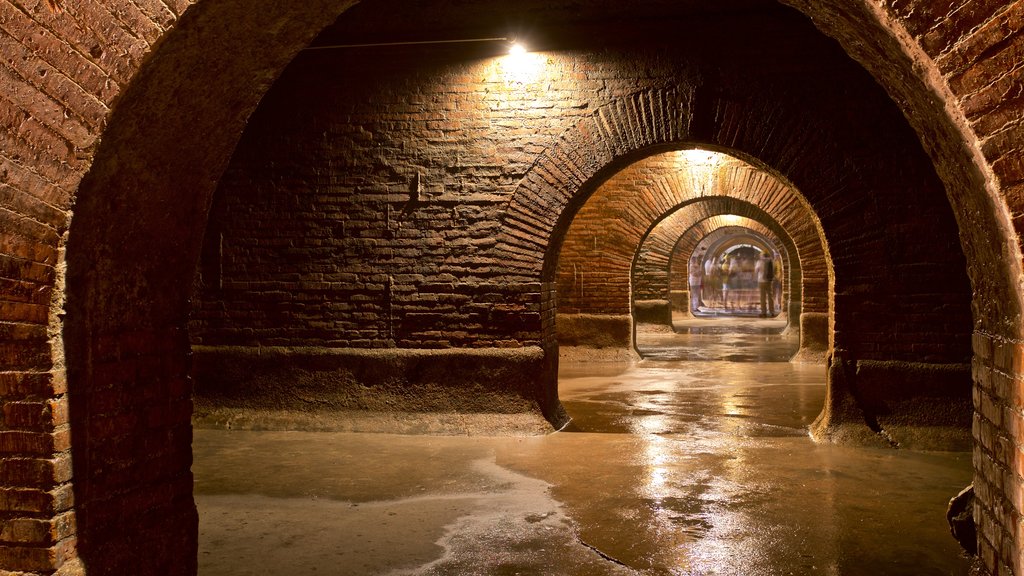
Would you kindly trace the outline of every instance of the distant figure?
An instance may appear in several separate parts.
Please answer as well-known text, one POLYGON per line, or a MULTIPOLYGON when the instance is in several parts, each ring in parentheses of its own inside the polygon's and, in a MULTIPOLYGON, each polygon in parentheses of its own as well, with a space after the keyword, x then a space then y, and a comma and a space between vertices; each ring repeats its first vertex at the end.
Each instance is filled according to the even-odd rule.
POLYGON ((698 312, 701 304, 702 289, 704 270, 699 256, 691 258, 688 271, 688 278, 690 302, 690 312, 698 312))
POLYGON ((760 298, 760 303, 761 317, 775 317, 775 299, 773 287, 775 278, 774 261, 766 251, 755 265, 755 273, 758 283, 760 298))
POLYGON ((722 293, 722 306, 726 311, 730 310, 730 305, 729 292, 732 280, 732 257, 728 255, 723 255, 720 269, 722 293))
POLYGON ((704 278, 703 289, 704 287, 703 301, 709 306, 714 306, 718 299, 718 284, 720 281, 718 272, 718 268, 715 264, 715 260, 713 256, 705 255, 704 264, 704 278))

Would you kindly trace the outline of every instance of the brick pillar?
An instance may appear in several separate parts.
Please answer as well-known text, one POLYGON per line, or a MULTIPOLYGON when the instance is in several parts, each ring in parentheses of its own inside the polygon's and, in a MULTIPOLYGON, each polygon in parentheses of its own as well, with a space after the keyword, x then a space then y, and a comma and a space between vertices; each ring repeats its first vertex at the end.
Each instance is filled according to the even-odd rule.
POLYGON ((72 507, 74 501, 71 486, 70 439, 64 377, 60 371, 13 371, 0 374, 0 392, 3 398, 3 428, 0 432, 0 480, 5 488, 0 489, 0 518, 3 526, 0 530, 0 557, 3 569, 22 572, 51 573, 75 555, 75 519, 72 507))
POLYGON ((974 410, 973 426, 975 479, 974 484, 976 495, 974 514, 978 530, 978 547, 979 555, 989 573, 995 575, 1024 574, 1021 555, 1014 543, 1018 541, 1024 503, 1024 464, 1018 438, 1024 427, 1024 405, 1020 391, 1024 383, 1021 373, 1024 366, 1024 344, 977 331, 973 336, 974 357, 972 367, 975 386, 973 394, 974 410))
POLYGON ((66 379, 62 368, 53 366, 45 325, 8 325, 8 332, 16 332, 1 353, 5 364, 12 368, 0 373, 0 396, 2 400, 2 421, 0 431, 0 527, 0 569, 16 572, 51 573, 75 557, 76 527, 71 479, 70 437, 66 379))

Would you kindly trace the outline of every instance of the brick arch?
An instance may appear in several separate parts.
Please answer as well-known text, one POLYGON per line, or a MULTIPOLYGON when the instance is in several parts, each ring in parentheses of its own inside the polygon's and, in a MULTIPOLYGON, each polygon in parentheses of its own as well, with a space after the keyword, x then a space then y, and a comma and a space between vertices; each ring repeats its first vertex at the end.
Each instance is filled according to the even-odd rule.
MULTIPOLYGON (((196 513, 191 496, 191 385, 188 379, 188 343, 185 328, 191 286, 210 197, 252 111, 289 60, 353 2, 318 1, 287 7, 270 2, 244 5, 212 2, 178 2, 170 9, 180 16, 166 35, 161 28, 172 21, 140 22, 140 38, 132 38, 114 21, 107 44, 93 50, 99 54, 130 53, 127 59, 111 58, 118 89, 90 164, 84 162, 67 241, 67 321, 64 328, 67 356, 67 391, 76 400, 67 405, 74 480, 64 477, 66 490, 74 495, 74 521, 70 540, 54 545, 67 553, 49 556, 54 568, 77 556, 90 574, 195 574, 196 513), (150 44, 159 38, 159 49, 149 56, 150 44), (223 54, 245 55, 225 61, 223 54)), ((102 16, 102 10, 68 6, 66 14, 85 22, 102 16)))
POLYGON ((668 283, 670 288, 679 287, 688 291, 692 289, 689 283, 689 277, 685 270, 691 258, 695 255, 698 246, 707 242, 717 245, 716 238, 725 237, 740 239, 732 241, 749 241, 764 250, 778 253, 781 257, 784 272, 783 283, 783 309, 787 301, 790 305, 789 309, 798 309, 799 295, 791 297, 790 288, 799 283, 799 274, 795 274, 797 282, 792 281, 794 274, 793 268, 799 268, 798 260, 792 257, 784 241, 773 233, 771 229, 760 222, 747 218, 713 216, 696 223, 678 239, 670 254, 668 283))
POLYGON ((990 345, 1001 336, 1019 341, 1024 326, 1021 322, 1022 293, 1011 285, 1020 274, 1023 219, 1012 217, 1021 211, 1021 165, 1024 155, 1018 121, 1007 121, 1020 107, 1019 100, 1007 97, 1020 82, 1012 52, 1017 49, 1011 38, 1019 37, 1021 9, 1018 5, 973 3, 922 7, 891 1, 879 3, 829 1, 781 0, 811 17, 817 27, 835 40, 885 88, 919 136, 947 190, 956 215, 974 292, 976 334, 990 345), (1010 254, 1003 254, 1001 245, 993 251, 992 234, 1010 240, 1010 254))
POLYGON ((759 221, 750 218, 727 215, 725 216, 712 216, 695 223, 677 239, 669 254, 669 272, 668 279, 669 287, 680 287, 689 289, 688 278, 685 268, 686 264, 695 253, 699 245, 710 239, 736 234, 743 238, 748 238, 762 249, 776 251, 782 256, 784 268, 788 274, 791 266, 799 266, 798 261, 790 256, 791 241, 789 247, 784 239, 777 236, 773 230, 759 221))
POLYGON ((543 273, 546 280, 554 273, 552 247, 561 247, 561 238, 575 213, 582 205, 584 199, 599 186, 599 182, 610 177, 634 160, 667 148, 681 148, 691 135, 689 114, 677 112, 690 110, 695 97, 693 91, 671 88, 662 90, 637 93, 609 104, 583 119, 563 135, 535 161, 530 171, 518 186, 504 213, 499 251, 512 258, 524 273, 534 274, 543 273))
MULTIPOLYGON (((751 243, 763 251, 778 253, 780 257, 783 273, 780 277, 782 292, 782 302, 779 312, 784 312, 787 308, 791 311, 785 316, 788 321, 799 316, 799 264, 797 258, 791 256, 785 242, 774 234, 767 226, 756 220, 732 215, 725 216, 713 216, 696 223, 678 237, 669 254, 669 273, 667 278, 670 289, 677 289, 688 294, 696 288, 690 284, 688 270, 689 261, 696 253, 698 245, 708 244, 719 249, 723 247, 728 248, 739 243, 751 243), (795 298, 791 293, 792 286, 797 286, 795 298)), ((684 305, 688 313, 690 308, 688 300, 684 305)), ((792 325, 799 326, 798 320, 792 325)), ((791 248, 792 241, 787 238, 791 248)))
POLYGON ((1023 512, 1018 495, 1024 482, 1019 473, 1022 440, 1018 426, 1008 426, 1002 415, 1022 402, 1019 387, 1002 387, 1005 378, 1021 379, 1022 368, 1010 359, 1021 356, 1023 293, 1017 284, 1021 271, 1024 219, 1019 216, 1024 208, 1024 133, 1021 129, 1021 99, 1010 95, 1020 91, 1019 53, 1022 24, 1020 4, 975 2, 926 5, 918 3, 782 0, 812 17, 817 27, 840 42, 846 52, 866 68, 890 94, 920 138, 946 188, 956 217, 972 285, 974 410, 974 487, 982 496, 974 519, 987 529, 978 534, 979 555, 989 573, 1024 573, 1017 520, 1023 512), (1018 450, 1004 450, 1000 438, 1007 438, 1018 450))
MULTIPOLYGON (((726 197, 710 196, 680 208, 653 225, 642 241, 636 254, 632 275, 634 279, 633 292, 635 298, 667 299, 671 279, 682 278, 682 286, 686 287, 687 267, 678 268, 679 264, 687 261, 700 240, 718 228, 730 226, 722 216, 728 216, 741 222, 738 226, 754 230, 766 237, 776 239, 774 244, 788 256, 792 253, 795 269, 800 269, 797 260, 798 252, 792 238, 774 219, 755 204, 726 197), (647 277, 641 281, 641 275, 647 277)), ((799 275, 790 280, 799 283, 799 275)), ((787 271, 791 268, 787 259, 787 271)))
POLYGON ((755 234, 762 248, 776 250, 782 255, 785 273, 789 275, 785 280, 784 287, 788 299, 790 287, 797 286, 794 305, 796 313, 792 319, 798 324, 800 291, 800 265, 793 240, 771 218, 764 214, 751 217, 737 215, 730 208, 722 208, 720 199, 711 198, 677 211, 654 226, 642 243, 637 253, 632 273, 634 300, 648 299, 668 301, 673 290, 689 291, 688 264, 698 245, 702 240, 719 230, 729 228, 743 229, 755 234), (700 213, 685 208, 699 208, 700 213))
MULTIPOLYGON (((755 219, 743 217, 736 217, 730 214, 728 219, 722 216, 711 216, 693 224, 678 237, 667 255, 668 272, 666 276, 668 290, 677 287, 690 290, 689 281, 686 267, 699 245, 707 239, 733 231, 737 234, 744 233, 754 239, 761 248, 778 252, 782 256, 783 268, 787 276, 784 288, 788 292, 791 286, 798 286, 799 278, 797 273, 797 282, 793 281, 793 268, 799 269, 799 261, 792 256, 793 245, 791 239, 779 236, 768 226, 755 219)), ((795 299, 799 301, 799 287, 795 299)))
MULTIPOLYGON (((601 184, 579 211, 566 232, 559 261, 557 279, 562 287, 559 297, 559 309, 572 313, 622 313, 628 310, 628 272, 638 248, 653 225, 686 204, 696 202, 698 212, 706 198, 737 199, 734 205, 741 215, 763 212, 798 239, 806 257, 824 262, 824 246, 812 214, 791 186, 745 161, 729 157, 713 169, 713 185, 707 186, 700 183, 706 169, 688 162, 683 151, 656 153, 625 168, 601 184), (617 291, 613 294, 602 294, 601 302, 583 301, 573 289, 571 265, 588 262, 593 276, 595 268, 608 270, 597 274, 598 282, 617 291)), ((819 266, 811 278, 815 285, 811 292, 825 294, 829 275, 819 266)))
MULTIPOLYGON (((601 333, 609 330, 586 330, 583 325, 598 320, 603 326, 613 321, 624 325, 616 333, 630 335, 631 294, 630 281, 636 256, 660 222, 691 222, 722 213, 732 213, 774 223, 778 235, 794 239, 792 253, 807 264, 798 285, 797 302, 804 300, 806 318, 794 309, 794 317, 807 322, 806 331, 815 336, 806 341, 817 347, 828 342, 827 333, 820 330, 828 325, 830 275, 824 242, 816 225, 816 219, 793 188, 777 178, 739 159, 729 158, 713 168, 713 182, 709 187, 700 181, 707 168, 689 162, 684 151, 654 154, 627 167, 601 184, 577 214, 566 234, 557 268, 558 304, 560 340, 574 345, 607 344, 601 333)), ((651 314, 664 318, 668 315, 667 304, 651 314)), ((616 345, 629 346, 621 337, 616 345)))
MULTIPOLYGON (((3 37, 10 79, 3 104, 5 111, 0 177, 4 194, 3 256, 5 280, 3 318, 12 328, 2 339, 9 347, 5 387, 5 413, 46 407, 47 419, 6 420, 7 432, 32 440, 13 449, 16 470, 5 476, 4 485, 13 490, 59 492, 70 487, 63 349, 60 341, 63 289, 60 267, 62 244, 82 176, 92 167, 93 147, 108 125, 118 133, 110 110, 151 94, 147 90, 125 91, 139 80, 138 68, 148 61, 158 73, 141 83, 151 86, 167 81, 166 92, 181 96, 180 83, 203 83, 224 71, 222 59, 203 59, 201 50, 183 51, 178 57, 189 65, 176 68, 154 63, 182 47, 166 40, 191 2, 176 0, 139 8, 127 3, 128 14, 107 10, 106 5, 59 2, 72 17, 47 13, 46 3, 4 3, 3 37)), ((1014 398, 992 386, 994 378, 1020 374, 1008 360, 1020 347, 1020 295, 1014 283, 1019 269, 1019 246, 1015 242, 1009 259, 999 254, 1005 239, 1020 239, 1009 214, 1020 212, 1021 137, 1012 122, 998 121, 1020 104, 989 96, 1013 85, 1015 59, 1002 57, 1015 44, 1003 41, 1021 28, 1010 19, 1017 7, 977 1, 950 7, 947 12, 901 5, 835 1, 792 4, 814 17, 825 32, 838 39, 889 90, 924 141, 955 201, 975 289, 975 347, 980 391, 998 406, 1009 406, 1014 398)), ((49 501, 18 519, 62 529, 7 543, 0 565, 5 570, 48 572, 75 557, 74 531, 67 531, 67 500, 49 501)), ((240 54, 282 30, 275 25, 245 29, 247 18, 271 17, 273 25, 284 11, 321 12, 325 19, 340 10, 340 3, 312 3, 297 6, 269 3, 211 11, 209 22, 222 22, 224 27, 191 26, 184 33, 200 44, 222 34, 228 54, 240 54)), ((1007 526, 987 541, 987 554, 1019 569, 1016 531, 1007 526)), ((1006 496, 1021 485, 1016 477, 982 504, 989 520, 997 497, 999 509, 1018 510, 1006 496)), ((995 456, 995 448, 987 444, 979 455, 996 474, 1016 470, 1008 456, 995 456)), ((181 97, 161 117, 190 116, 207 102, 181 97)), ((177 167, 214 175, 221 156, 198 157, 177 167)), ((125 373, 131 370, 132 349, 107 350, 125 373)), ((182 149, 201 144, 211 133, 194 131, 177 144, 182 149)), ((126 141, 144 143, 146 137, 160 138, 161 122, 149 122, 145 134, 126 141)), ((1001 428, 979 411, 979 426, 994 439, 1001 428)), ((155 536, 138 544, 156 559, 161 548, 155 536)), ((245 116, 246 105, 233 98, 232 121, 245 116)), ((134 573, 165 573, 173 564, 150 570, 138 564, 134 573)), ((263 84, 242 85, 238 94, 252 96, 263 84)), ((156 154, 146 166, 159 170, 163 159, 156 154)), ((132 427, 124 422, 110 424, 115 432, 132 427)), ((130 218, 125 228, 140 227, 130 218)))
POLYGON ((800 339, 800 358, 816 358, 829 349, 829 296, 828 289, 831 273, 821 238, 808 229, 804 229, 801 234, 793 235, 770 214, 756 204, 727 197, 707 197, 683 207, 652 228, 641 244, 637 254, 637 267, 645 252, 669 254, 669 271, 663 274, 667 282, 676 277, 670 270, 679 267, 682 285, 686 285, 686 262, 699 240, 719 227, 729 226, 720 216, 728 214, 741 217, 748 227, 761 231, 765 236, 777 239, 780 250, 785 256, 784 302, 788 302, 789 320, 799 327, 800 339))
MULTIPOLYGON (((759 247, 776 249, 785 255, 787 272, 789 268, 789 250, 778 235, 766 225, 755 219, 736 215, 726 209, 716 214, 695 218, 684 209, 676 212, 657 223, 642 242, 636 255, 632 273, 633 281, 633 300, 668 300, 670 292, 674 286, 689 290, 686 265, 700 241, 718 229, 729 227, 741 228, 755 233, 759 247), (726 220, 736 220, 732 224, 726 220)), ((718 200, 711 198, 698 204, 710 204, 718 200)))
MULTIPOLYGON (((701 84, 643 90, 624 96, 580 119, 539 156, 516 189, 504 215, 496 251, 525 278, 540 279, 541 339, 550 356, 557 345, 554 296, 560 285, 555 280, 576 221, 593 193, 636 159, 695 142, 704 147, 723 150, 761 166, 800 190, 818 219, 834 274, 829 293, 833 298, 833 321, 829 326, 836 355, 829 382, 842 382, 816 426, 816 438, 860 438, 844 431, 853 414, 842 407, 853 392, 847 375, 858 365, 877 365, 877 370, 863 370, 864 387, 869 379, 892 380, 891 370, 910 372, 911 386, 923 393, 934 384, 934 402, 947 397, 957 408, 944 411, 948 418, 932 418, 939 412, 903 405, 934 426, 966 430, 970 337, 970 289, 956 221, 941 179, 899 111, 887 97, 865 91, 855 99, 823 81, 812 99, 766 80, 753 84, 737 70, 716 69, 717 83, 707 89, 701 84), (868 292, 861 288, 868 277, 877 280, 878 289, 868 292), (940 338, 926 332, 931 325, 947 327, 940 338)), ((882 417, 897 428, 912 421, 882 417)))
MULTIPOLYGON (((541 307, 550 318, 553 312, 550 296, 555 290, 553 266, 573 218, 585 198, 638 155, 649 154, 673 145, 673 138, 696 140, 772 167, 772 172, 800 188, 819 217, 826 242, 843 247, 834 261, 837 345, 857 358, 924 359, 930 362, 963 361, 967 354, 969 313, 965 307, 950 316, 945 295, 935 295, 936 322, 954 321, 960 327, 945 345, 937 342, 912 350, 893 341, 897 332, 908 346, 907 327, 920 324, 921 316, 901 318, 896 306, 883 305, 870 327, 862 322, 868 317, 855 314, 867 295, 857 292, 857 275, 878 273, 867 269, 877 264, 887 269, 885 275, 906 280, 885 285, 892 295, 875 294, 901 303, 911 300, 924 306, 936 281, 967 298, 966 274, 956 281, 938 281, 932 274, 946 275, 952 270, 965 270, 949 205, 941 185, 906 130, 892 130, 899 122, 883 101, 846 102, 840 111, 838 102, 807 101, 778 87, 758 86, 752 96, 743 85, 709 93, 697 89, 684 93, 672 88, 647 90, 615 101, 579 121, 544 152, 518 186, 505 215, 498 250, 524 274, 539 276, 544 285, 541 307), (939 233, 941 244, 930 248, 905 239, 939 233), (894 223, 900 214, 918 217, 917 230, 894 223), (938 260, 907 274, 913 260, 934 260, 938 260), (897 253, 880 258, 888 245, 901 247, 897 253), (742 122, 743 118, 772 119, 768 122, 742 122), (537 247, 548 249, 544 259, 540 258, 537 247), (902 247, 922 252, 913 256, 902 247)), ((552 322, 543 327, 546 343, 554 334, 552 322)))
POLYGON ((794 286, 794 320, 799 316, 801 293, 805 293, 809 300, 804 311, 824 314, 828 313, 827 276, 827 264, 820 249, 820 240, 809 238, 794 239, 773 217, 755 204, 724 197, 707 197, 677 211, 654 226, 641 244, 634 269, 649 268, 656 270, 651 280, 656 286, 651 288, 651 296, 665 298, 671 285, 686 285, 686 262, 701 239, 722 227, 733 226, 724 219, 725 214, 739 219, 743 223, 735 225, 754 230, 766 237, 775 239, 774 245, 786 255, 787 287, 794 286), (812 283, 802 290, 801 273, 805 268, 811 270, 812 275, 821 274, 827 279, 824 285, 812 283))

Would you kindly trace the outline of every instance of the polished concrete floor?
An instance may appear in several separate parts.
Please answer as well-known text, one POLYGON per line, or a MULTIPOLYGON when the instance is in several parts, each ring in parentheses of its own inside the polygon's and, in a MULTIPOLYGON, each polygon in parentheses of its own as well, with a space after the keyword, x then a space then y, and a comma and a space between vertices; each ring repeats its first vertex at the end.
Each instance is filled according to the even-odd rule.
POLYGON ((708 331, 677 335, 653 332, 639 339, 661 352, 643 361, 561 365, 560 395, 574 422, 564 431, 541 436, 499 437, 195 430, 195 496, 200 515, 200 575, 561 575, 649 574, 658 575, 963 575, 971 566, 950 536, 943 517, 948 499, 971 481, 971 454, 818 446, 805 432, 824 399, 824 367, 778 361, 790 338, 746 326, 736 332, 710 325, 708 331))

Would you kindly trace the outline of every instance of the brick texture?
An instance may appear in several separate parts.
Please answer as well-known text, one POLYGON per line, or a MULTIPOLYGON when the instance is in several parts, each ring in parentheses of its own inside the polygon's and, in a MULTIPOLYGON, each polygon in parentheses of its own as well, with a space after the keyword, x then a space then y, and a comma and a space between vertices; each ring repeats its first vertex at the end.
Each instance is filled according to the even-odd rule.
MULTIPOLYGON (((475 109, 472 92, 451 96, 454 108, 416 117, 430 82, 380 84, 391 96, 389 117, 348 101, 357 131, 319 131, 341 150, 376 150, 361 157, 340 153, 322 158, 358 177, 344 185, 361 198, 342 207, 374 212, 373 220, 404 203, 415 180, 428 207, 393 217, 439 218, 472 241, 453 251, 472 271, 446 269, 450 276, 407 282, 389 270, 360 268, 379 249, 392 249, 392 258, 412 258, 376 238, 389 227, 351 228, 365 237, 346 257, 345 269, 367 280, 340 279, 356 308, 340 314, 357 322, 338 345, 495 345, 537 342, 553 347, 557 247, 581 197, 604 172, 643 148, 692 138, 744 151, 768 164, 811 198, 835 261, 837 340, 863 358, 894 351, 882 330, 930 326, 934 334, 964 334, 964 322, 974 324, 976 455, 982 556, 990 574, 1023 574, 1017 525, 1021 508, 1020 365, 1012 361, 1021 345, 1019 262, 1024 157, 1020 89, 1021 5, 1000 0, 852 2, 791 0, 883 86, 901 112, 880 121, 874 97, 835 94, 835 71, 824 70, 820 86, 797 83, 758 94, 764 103, 803 89, 834 105, 836 132, 793 129, 797 142, 782 137, 784 111, 733 98, 738 81, 684 67, 670 73, 610 53, 563 68, 549 86, 560 104, 532 106, 538 94, 527 87, 475 109), (440 318, 413 318, 410 324, 382 321, 389 301, 408 317, 417 300, 399 289, 421 284, 451 298, 444 315, 461 318, 448 337, 432 333, 440 318), (880 156, 909 144, 904 135, 885 132, 908 121, 944 185, 956 222, 945 216, 930 175, 880 156), (960 238, 965 261, 951 264, 917 252, 927 247, 871 241, 872 222, 892 237, 960 238), (503 267, 520 292, 493 292, 511 307, 500 331, 484 326, 483 295, 489 267, 503 267), (892 297, 907 310, 884 326, 874 324, 875 302, 865 299, 860 287, 892 283, 892 297), (414 126, 420 146, 404 149, 382 133, 414 126), (453 148, 491 158, 476 164, 443 152, 443 142, 462 140, 453 148), (948 282, 945 267, 968 271, 971 288, 948 282), (921 299, 902 298, 930 285, 950 290, 921 299), (885 272, 863 260, 866 253, 887 255, 885 272), (974 293, 972 313, 960 310, 962 294, 974 293), (487 219, 501 223, 485 232, 469 230, 487 219), (521 114, 536 120, 531 130, 516 125, 521 114), (488 215, 458 215, 463 204, 488 215), (743 127, 743 118, 767 119, 757 127, 743 127), (885 126, 879 139, 866 126, 885 126)), ((194 562, 179 559, 194 538, 194 513, 186 471, 187 386, 180 377, 153 377, 155 369, 181 375, 186 347, 167 346, 164 322, 140 330, 139 316, 168 316, 173 329, 183 329, 188 265, 159 257, 159 246, 172 245, 192 263, 205 222, 205 208, 190 208, 161 225, 178 206, 206 206, 249 113, 298 49, 346 7, 347 3, 206 3, 192 11, 190 0, 84 1, 0 0, 0 317, 5 451, 0 470, 7 506, 0 570, 46 574, 79 555, 95 574, 188 574, 194 562), (66 388, 77 381, 110 383, 96 387, 100 404, 117 404, 118 392, 138 388, 148 408, 98 418, 97 431, 115 439, 152 425, 142 444, 170 437, 152 453, 171 460, 156 480, 141 477, 152 462, 137 448, 116 441, 105 454, 130 470, 78 506, 100 510, 111 502, 128 522, 68 520, 72 488, 65 446, 62 409, 72 424, 90 415, 64 403, 66 388), (96 289, 89 329, 73 332, 68 347, 106 359, 65 378, 61 334, 62 244, 71 224, 71 206, 83 229, 108 223, 110 240, 83 239, 82 257, 110 279, 96 289), (167 276, 140 291, 151 260, 168 269, 167 276), (178 558, 183 567, 126 563, 150 552, 155 559, 178 558), (138 353, 105 356, 111 342, 147 347, 138 353), (131 300, 146 310, 133 317, 106 302, 131 300), (171 42, 180 21, 191 19, 187 44, 171 42), (122 157, 96 151, 100 137, 122 157), (106 176, 119 161, 123 173, 149 176, 106 176)), ((958 354, 960 337, 931 341, 922 332, 907 355, 941 358, 958 354)), ((441 66, 427 70, 471 91, 478 74, 441 66)), ((105 485, 85 457, 76 475, 84 484, 105 485)), ((280 181, 267 179, 251 192, 269 195, 280 181)), ((291 284, 266 284, 253 293, 270 294, 291 284)), ((319 331, 283 337, 323 339, 319 331)), ((280 311, 280 298, 260 308, 280 311)), ((298 173, 313 189, 316 175, 298 173)), ((743 82, 762 82, 756 69, 743 82)), ((286 277, 279 282, 321 282, 286 277)), ((943 244, 935 254, 956 252, 943 244)))
MULTIPOLYGON (((774 233, 789 238, 791 234, 798 240, 789 240, 794 259, 799 255, 801 260, 793 272, 807 269, 802 283, 806 310, 814 312, 828 313, 828 271, 821 239, 814 225, 815 218, 792 190, 770 175, 740 161, 730 160, 715 169, 712 188, 700 188, 701 177, 679 169, 687 163, 685 154, 677 152, 649 157, 620 172, 601 185, 577 214, 566 236, 559 259, 559 307, 566 313, 628 314, 630 298, 630 275, 635 253, 637 266, 648 266, 647 251, 660 250, 662 266, 651 272, 667 280, 670 253, 684 233, 702 219, 721 214, 733 214, 771 223, 774 233)), ((663 280, 649 279, 659 288, 652 288, 641 276, 633 275, 633 281, 638 299, 668 299, 668 284, 663 280)), ((685 269, 683 265, 681 275, 685 289, 685 269)), ((697 167, 695 173, 706 169, 697 167)))

